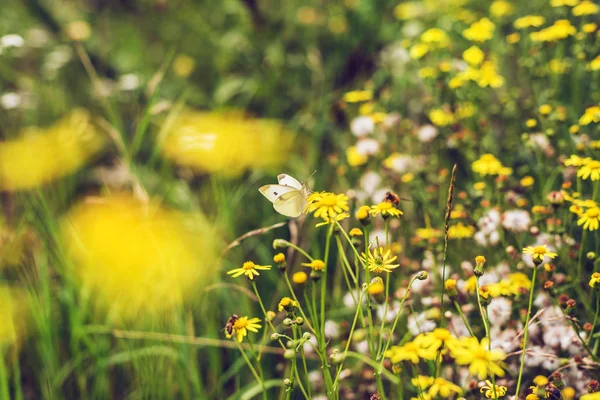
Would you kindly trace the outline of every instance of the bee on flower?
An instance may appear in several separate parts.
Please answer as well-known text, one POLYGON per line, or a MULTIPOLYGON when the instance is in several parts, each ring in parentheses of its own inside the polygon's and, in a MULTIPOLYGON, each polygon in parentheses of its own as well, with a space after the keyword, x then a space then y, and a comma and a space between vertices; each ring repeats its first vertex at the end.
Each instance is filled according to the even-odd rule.
POLYGON ((234 314, 228 320, 225 326, 225 334, 228 339, 234 337, 235 337, 237 341, 241 343, 246 335, 247 337, 248 332, 252 332, 256 333, 261 327, 260 322, 262 321, 258 318, 253 318, 249 319, 247 316, 239 317, 234 314))

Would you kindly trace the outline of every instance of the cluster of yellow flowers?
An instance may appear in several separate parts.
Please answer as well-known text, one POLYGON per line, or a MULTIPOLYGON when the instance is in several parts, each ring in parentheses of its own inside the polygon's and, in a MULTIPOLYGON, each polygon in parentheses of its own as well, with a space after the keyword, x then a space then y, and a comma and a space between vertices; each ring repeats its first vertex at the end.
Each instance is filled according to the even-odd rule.
POLYGON ((480 379, 484 379, 491 375, 504 376, 504 371, 506 354, 502 350, 496 349, 489 350, 489 339, 485 338, 480 341, 474 337, 465 337, 457 338, 444 328, 437 328, 432 332, 419 334, 412 340, 400 346, 393 346, 386 352, 386 356, 394 365, 408 360, 413 364, 417 364, 422 360, 431 361, 436 359, 440 352, 450 354, 458 365, 467 365, 470 373, 480 379))
POLYGON ((512 169, 503 165, 494 155, 487 153, 489 154, 484 154, 477 160, 472 163, 472 170, 477 173, 483 176, 492 175, 504 175, 504 176, 512 174, 512 169))

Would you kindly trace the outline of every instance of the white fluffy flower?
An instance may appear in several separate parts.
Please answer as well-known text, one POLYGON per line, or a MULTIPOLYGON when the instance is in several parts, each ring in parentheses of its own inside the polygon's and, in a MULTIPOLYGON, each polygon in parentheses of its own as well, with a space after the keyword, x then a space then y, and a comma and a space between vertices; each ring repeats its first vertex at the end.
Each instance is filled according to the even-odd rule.
POLYGON ((339 325, 335 322, 331 320, 327 320, 325 323, 324 330, 326 336, 330 338, 338 338, 340 333, 339 332, 339 325))
POLYGON ((0 37, 0 47, 6 48, 11 47, 16 47, 14 48, 23 47, 25 43, 25 42, 23 38, 19 35, 15 34, 9 34, 4 36, 0 37))
POLYGON ((21 97, 19 94, 11 92, 7 92, 0 97, 0 104, 3 108, 8 110, 10 109, 14 109, 20 106, 21 104, 21 97))
POLYGON ((431 320, 426 319, 426 317, 424 313, 417 314, 419 315, 411 314, 408 318, 408 328, 411 333, 416 336, 420 333, 433 331, 437 326, 436 322, 431 320))
POLYGON ((432 125, 428 124, 429 125, 424 125, 420 127, 417 133, 418 138, 421 142, 426 143, 431 141, 438 135, 438 131, 436 127, 432 125))
POLYGON ((488 310, 490 322, 493 325, 501 326, 510 320, 512 309, 512 302, 504 297, 499 297, 493 299, 488 306, 488 310))
POLYGON ((377 140, 370 138, 364 138, 357 141, 355 146, 358 153, 362 155, 367 156, 373 155, 379 152, 380 148, 380 144, 377 140))
POLYGON ((531 223, 530 215, 527 211, 523 210, 516 209, 507 211, 502 214, 502 224, 505 229, 515 232, 524 232, 528 230, 531 223))
POLYGON ((359 116, 352 121, 350 127, 351 131, 354 135, 358 137, 362 137, 367 135, 373 132, 375 128, 375 122, 371 117, 367 116, 359 116))

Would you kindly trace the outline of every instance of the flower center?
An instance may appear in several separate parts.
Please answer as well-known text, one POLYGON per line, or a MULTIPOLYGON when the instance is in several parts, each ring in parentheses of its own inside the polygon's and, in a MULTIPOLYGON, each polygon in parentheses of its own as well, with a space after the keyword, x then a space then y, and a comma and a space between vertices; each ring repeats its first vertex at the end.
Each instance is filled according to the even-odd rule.
POLYGON ((534 251, 535 254, 539 254, 542 255, 546 253, 546 248, 543 246, 536 246, 533 251, 534 251))
POLYGON ((379 204, 379 208, 382 210, 386 210, 392 208, 393 206, 393 204, 392 203, 388 201, 385 201, 379 204))
POLYGON ((588 168, 593 169, 593 170, 600 169, 600 161, 592 161, 588 163, 588 168))
POLYGON ((337 196, 333 194, 328 194, 321 199, 321 203, 325 206, 331 207, 336 205, 337 203, 337 196))
POLYGON ((244 263, 242 268, 247 269, 245 270, 250 270, 255 268, 255 264, 251 261, 249 261, 244 263))
POLYGON ((592 209, 588 209, 586 215, 590 218, 598 218, 600 215, 600 208, 590 208, 592 209))

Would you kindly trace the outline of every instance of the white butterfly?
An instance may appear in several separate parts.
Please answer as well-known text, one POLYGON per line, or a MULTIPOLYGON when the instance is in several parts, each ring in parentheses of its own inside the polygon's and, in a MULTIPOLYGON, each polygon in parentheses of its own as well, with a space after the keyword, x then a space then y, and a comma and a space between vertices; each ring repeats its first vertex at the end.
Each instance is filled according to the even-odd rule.
POLYGON ((311 193, 307 186, 302 184, 294 178, 285 174, 280 174, 278 177, 278 184, 263 185, 259 190, 268 200, 272 202, 275 210, 282 215, 294 218, 299 216, 305 208, 308 196, 311 193))

